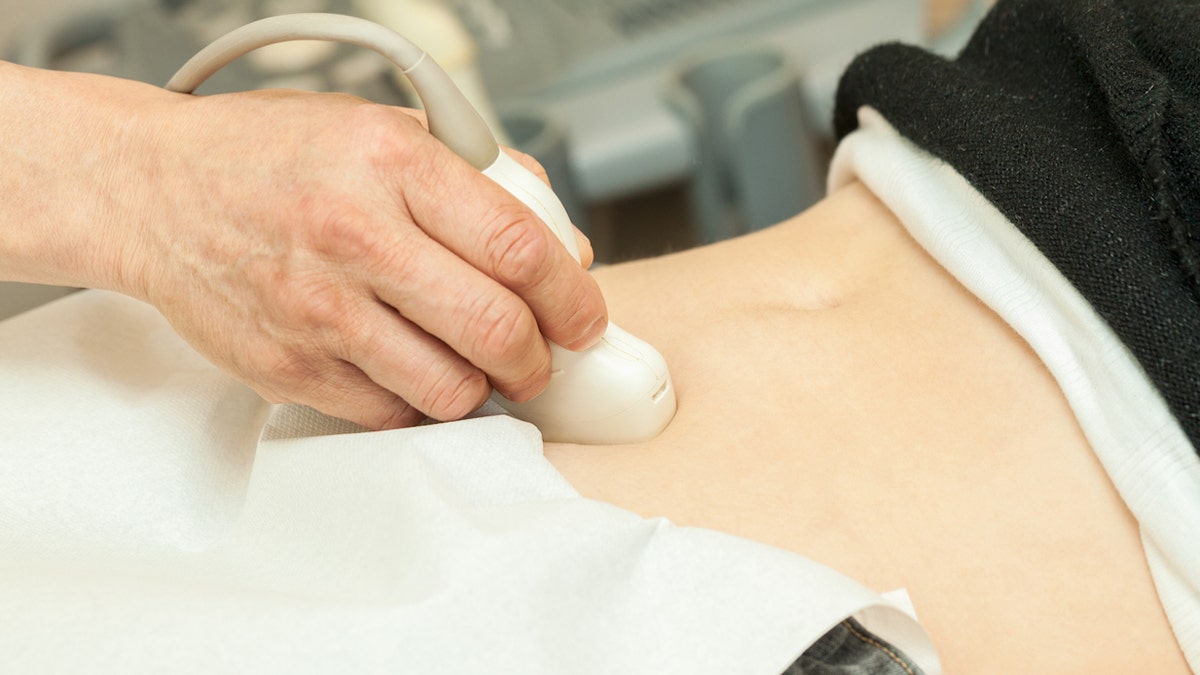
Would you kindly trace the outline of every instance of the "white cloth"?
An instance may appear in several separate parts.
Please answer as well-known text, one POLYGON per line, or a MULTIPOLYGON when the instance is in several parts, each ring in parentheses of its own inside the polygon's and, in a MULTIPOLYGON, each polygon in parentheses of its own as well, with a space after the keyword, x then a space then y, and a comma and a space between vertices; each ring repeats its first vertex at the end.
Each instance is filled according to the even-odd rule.
POLYGON ((858 178, 896 215, 917 242, 958 280, 1025 339, 1055 377, 1093 449, 1140 526, 1144 549, 1162 604, 1192 670, 1200 673, 1200 458, 1138 362, 1084 298, 1012 223, 950 166, 903 138, 878 112, 866 106, 859 111, 859 128, 839 144, 829 177, 830 190, 858 178))
POLYGON ((902 607, 835 572, 788 552, 709 531, 674 526, 581 498, 543 457, 537 429, 502 415, 380 433, 349 433, 350 427, 300 407, 269 408, 253 393, 222 375, 184 344, 152 308, 109 292, 85 292, 0 324, 0 672, 507 673, 780 673, 823 633, 851 614, 933 673, 941 672, 926 635, 902 607))

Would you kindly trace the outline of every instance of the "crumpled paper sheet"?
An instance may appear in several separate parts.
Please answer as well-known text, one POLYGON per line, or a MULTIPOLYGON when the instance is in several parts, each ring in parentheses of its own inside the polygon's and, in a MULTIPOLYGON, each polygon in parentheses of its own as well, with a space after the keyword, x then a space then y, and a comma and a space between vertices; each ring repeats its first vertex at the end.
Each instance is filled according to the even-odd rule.
POLYGON ((932 646, 903 607, 801 556, 711 531, 679 527, 581 497, 543 457, 536 428, 501 415, 395 431, 357 434, 352 426, 298 406, 273 407, 220 372, 182 342, 153 308, 119 295, 88 290, 0 325, 0 672, 507 673, 780 673, 830 627, 851 614, 934 673, 940 672, 932 646))

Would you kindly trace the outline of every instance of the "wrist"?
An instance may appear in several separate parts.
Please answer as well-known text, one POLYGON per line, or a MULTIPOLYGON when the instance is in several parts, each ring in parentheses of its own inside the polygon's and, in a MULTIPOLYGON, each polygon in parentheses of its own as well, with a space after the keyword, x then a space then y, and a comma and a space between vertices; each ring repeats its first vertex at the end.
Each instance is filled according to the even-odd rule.
POLYGON ((0 193, 7 196, 0 204, 0 221, 5 223, 6 236, 0 242, 0 272, 6 280, 69 286, 107 288, 144 298, 143 264, 138 232, 146 216, 148 185, 127 166, 131 159, 142 166, 152 162, 141 124, 156 102, 172 95, 145 84, 93 75, 47 71, 0 63, 0 80, 7 94, 0 103, 0 139, 6 148, 6 168, 0 172, 0 193))

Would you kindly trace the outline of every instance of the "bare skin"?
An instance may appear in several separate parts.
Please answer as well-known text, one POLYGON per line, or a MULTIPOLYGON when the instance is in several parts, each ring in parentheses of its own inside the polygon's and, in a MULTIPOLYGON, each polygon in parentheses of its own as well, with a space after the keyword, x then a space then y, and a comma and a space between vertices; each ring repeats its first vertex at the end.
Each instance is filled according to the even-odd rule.
MULTIPOLYGON (((44 71, 0 63, 0 138, 5 148, 5 170, 0 176, 0 222, 7 223, 0 241, 0 279, 110 289, 148 301, 164 313, 179 333, 210 360, 273 402, 299 402, 373 428, 405 426, 425 418, 456 419, 479 406, 494 386, 517 401, 540 393, 549 380, 549 351, 542 334, 571 349, 594 344, 606 327, 606 310, 596 284, 526 208, 427 134, 421 116, 346 96, 274 91, 202 97, 173 94, 149 85, 97 76, 44 71)), ((591 251, 584 241, 585 267, 591 251)))
POLYGON ((951 673, 1189 673, 1157 600, 1134 522, 1090 449, 1055 382, 1026 344, 920 249, 890 212, 857 183, 776 228, 714 246, 597 271, 612 314, 627 329, 654 344, 668 359, 679 396, 678 417, 660 437, 642 445, 599 448, 549 444, 545 454, 582 493, 651 516, 666 516, 677 524, 707 527, 789 549, 829 565, 878 590, 906 587, 951 673))

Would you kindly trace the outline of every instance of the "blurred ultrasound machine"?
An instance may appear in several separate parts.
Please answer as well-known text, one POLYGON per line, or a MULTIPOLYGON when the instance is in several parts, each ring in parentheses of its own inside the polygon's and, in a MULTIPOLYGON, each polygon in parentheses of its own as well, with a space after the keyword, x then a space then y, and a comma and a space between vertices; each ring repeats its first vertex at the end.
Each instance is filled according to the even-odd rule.
MULTIPOLYGON (((816 202, 823 189, 824 162, 830 148, 832 107, 838 76, 853 56, 871 45, 896 40, 925 45, 925 0, 108 0, 71 11, 46 11, 21 28, 5 54, 10 60, 41 67, 99 72, 162 85, 189 56, 226 31, 265 15, 317 11, 353 14, 376 21, 405 34, 451 70, 469 69, 464 85, 494 117, 499 133, 514 146, 540 159, 574 221, 588 232, 591 208, 669 187, 679 189, 694 243, 713 241, 776 223, 816 202)), ((242 58, 216 75, 199 94, 279 86, 355 93, 381 103, 414 104, 388 62, 358 47, 310 44, 242 58)))

